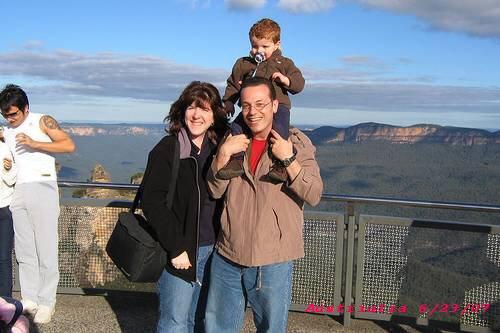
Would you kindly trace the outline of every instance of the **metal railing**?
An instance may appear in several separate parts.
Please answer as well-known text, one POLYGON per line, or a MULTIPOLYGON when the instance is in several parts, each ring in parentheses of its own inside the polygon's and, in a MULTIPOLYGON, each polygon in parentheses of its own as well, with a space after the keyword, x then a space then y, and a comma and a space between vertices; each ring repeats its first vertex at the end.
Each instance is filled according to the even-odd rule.
MULTIPOLYGON (((419 325, 440 326, 474 332, 485 332, 500 329, 500 217, 497 224, 437 220, 406 217, 360 214, 364 206, 407 207, 422 209, 478 212, 493 216, 500 213, 500 206, 369 197, 324 194, 321 201, 345 204, 343 212, 305 212, 304 227, 305 257, 296 261, 293 275, 292 298, 292 310, 343 316, 345 326, 351 325, 351 318, 359 318, 408 322, 419 325)), ((60 292, 85 293, 88 288, 106 289, 155 290, 153 285, 129 283, 114 266, 105 253, 105 246, 119 213, 130 206, 130 202, 121 200, 64 199, 61 204, 60 227, 60 292)), ((122 190, 136 190, 139 185, 127 184, 90 183, 59 181, 60 188, 72 188, 122 190)))

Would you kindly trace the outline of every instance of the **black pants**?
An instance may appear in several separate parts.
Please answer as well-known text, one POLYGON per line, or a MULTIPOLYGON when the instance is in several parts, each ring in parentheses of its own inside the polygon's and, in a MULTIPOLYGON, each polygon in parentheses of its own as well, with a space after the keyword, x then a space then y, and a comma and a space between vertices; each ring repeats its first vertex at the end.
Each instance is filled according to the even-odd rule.
POLYGON ((8 206, 0 208, 0 296, 6 296, 11 297, 12 287, 12 252, 14 232, 13 227, 12 216, 8 206))

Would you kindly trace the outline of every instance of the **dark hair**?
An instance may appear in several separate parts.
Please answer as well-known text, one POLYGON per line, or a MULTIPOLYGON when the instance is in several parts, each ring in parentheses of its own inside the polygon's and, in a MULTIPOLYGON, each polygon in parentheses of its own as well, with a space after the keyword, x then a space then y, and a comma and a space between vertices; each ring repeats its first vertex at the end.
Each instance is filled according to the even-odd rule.
POLYGON ((12 84, 7 84, 4 88, 0 93, 0 111, 5 113, 9 111, 12 106, 16 107, 24 113, 26 108, 29 104, 28 98, 26 94, 19 86, 12 84))
POLYGON ((276 43, 280 41, 280 34, 281 30, 279 24, 274 21, 268 18, 264 18, 255 23, 251 28, 249 32, 249 37, 252 38, 253 36, 259 39, 269 39, 276 43))
POLYGON ((276 91, 272 83, 269 79, 262 77, 255 76, 257 77, 252 77, 247 79, 243 81, 241 86, 240 95, 243 90, 244 89, 248 87, 253 87, 261 85, 266 85, 269 90, 270 96, 272 100, 276 100, 276 91))
POLYGON ((193 81, 184 89, 179 97, 171 106, 169 114, 164 120, 169 122, 169 134, 177 134, 182 127, 186 127, 185 118, 186 109, 195 101, 195 106, 204 107, 209 105, 214 117, 214 125, 210 127, 207 131, 208 138, 215 142, 219 141, 223 136, 228 127, 228 122, 225 109, 223 105, 219 92, 215 86, 207 82, 193 81))

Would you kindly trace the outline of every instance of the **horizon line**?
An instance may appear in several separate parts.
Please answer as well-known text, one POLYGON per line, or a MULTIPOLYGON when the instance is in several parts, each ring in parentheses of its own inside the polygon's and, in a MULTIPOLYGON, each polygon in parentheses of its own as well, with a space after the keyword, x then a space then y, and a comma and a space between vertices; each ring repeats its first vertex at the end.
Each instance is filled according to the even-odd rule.
MULTIPOLYGON (((443 125, 428 123, 419 123, 406 126, 400 125, 395 125, 370 121, 368 122, 362 122, 355 124, 326 124, 322 125, 314 124, 291 124, 292 126, 297 127, 301 129, 316 129, 322 127, 326 127, 347 128, 363 124, 371 123, 390 126, 401 127, 411 127, 421 125, 427 125, 444 127, 457 128, 485 130, 492 133, 500 131, 500 128, 487 128, 469 127, 457 126, 443 125)), ((61 120, 60 123, 63 124, 81 124, 104 125, 123 125, 121 124, 130 125, 136 124, 143 125, 165 125, 165 123, 161 122, 136 121, 116 120, 61 120)))

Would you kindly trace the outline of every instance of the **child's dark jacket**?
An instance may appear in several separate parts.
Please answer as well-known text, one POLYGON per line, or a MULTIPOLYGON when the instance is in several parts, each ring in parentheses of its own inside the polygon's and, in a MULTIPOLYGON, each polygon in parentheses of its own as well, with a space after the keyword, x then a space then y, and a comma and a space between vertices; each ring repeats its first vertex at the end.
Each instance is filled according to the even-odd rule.
MULTIPOLYGON (((291 106, 290 98, 287 93, 296 94, 302 91, 305 85, 305 81, 300 70, 295 65, 292 60, 283 56, 280 50, 276 50, 270 58, 260 64, 257 69, 256 76, 267 78, 271 80, 274 72, 279 72, 286 76, 290 79, 290 86, 286 87, 273 81, 279 103, 286 105, 290 110, 291 106)), ((223 100, 228 113, 234 114, 234 106, 238 101, 241 86, 239 82, 251 77, 257 65, 254 59, 250 57, 242 57, 237 60, 233 67, 232 72, 227 80, 227 84, 223 100)))

